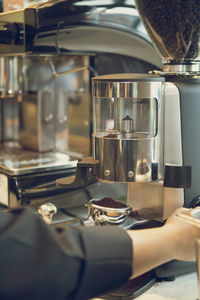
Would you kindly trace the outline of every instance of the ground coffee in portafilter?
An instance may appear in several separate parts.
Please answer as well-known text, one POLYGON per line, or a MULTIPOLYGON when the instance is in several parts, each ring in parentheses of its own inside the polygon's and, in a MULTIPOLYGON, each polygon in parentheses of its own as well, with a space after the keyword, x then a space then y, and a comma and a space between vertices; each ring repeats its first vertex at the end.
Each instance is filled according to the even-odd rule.
POLYGON ((100 200, 94 201, 93 202, 93 203, 99 206, 110 208, 123 208, 127 207, 127 205, 117 201, 111 198, 107 197, 104 198, 100 200))
POLYGON ((137 8, 149 34, 155 44, 165 59, 174 60, 180 62, 184 59, 194 60, 198 56, 199 48, 198 44, 200 36, 200 0, 135 0, 137 8))

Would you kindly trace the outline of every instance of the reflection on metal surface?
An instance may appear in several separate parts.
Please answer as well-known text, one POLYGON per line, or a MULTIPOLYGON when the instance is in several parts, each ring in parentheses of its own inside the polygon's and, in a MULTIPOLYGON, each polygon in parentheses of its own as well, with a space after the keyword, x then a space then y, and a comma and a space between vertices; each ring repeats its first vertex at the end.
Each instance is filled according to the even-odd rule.
POLYGON ((150 42, 140 20, 133 1, 131 5, 126 2, 113 1, 111 5, 110 0, 104 1, 81 1, 77 0, 73 1, 59 1, 53 0, 50 5, 48 0, 45 4, 34 5, 30 8, 10 13, 5 13, 0 16, 1 27, 0 42, 0 52, 4 54, 19 53, 55 53, 73 53, 80 54, 97 53, 101 52, 106 53, 115 53, 132 57, 148 61, 151 64, 161 68, 161 62, 160 58, 150 42))
POLYGON ((143 211, 147 219, 151 216, 151 218, 161 221, 163 221, 169 217, 176 209, 184 205, 184 190, 179 188, 169 188, 163 187, 163 182, 161 179, 160 181, 150 182, 128 183, 128 187, 127 204, 135 211, 143 211))
POLYGON ((19 106, 18 97, 2 97, 4 98, 0 98, 0 129, 1 133, 0 134, 0 141, 8 141, 12 140, 13 141, 17 141, 19 137, 19 106))
POLYGON ((173 165, 182 166, 183 162, 182 136, 181 129, 181 123, 180 98, 180 94, 179 90, 175 84, 169 82, 165 82, 164 86, 165 108, 165 133, 164 140, 165 160, 165 164, 169 164, 173 165))
POLYGON ((25 55, 23 56, 11 56, 0 57, 0 95, 1 99, 0 108, 0 141, 5 142, 18 140, 22 146, 31 150, 42 152, 54 150, 62 151, 77 152, 78 157, 90 154, 90 135, 91 113, 90 90, 90 67, 89 69, 90 58, 86 56, 44 55, 25 55), (55 76, 55 72, 61 76, 55 76), (50 61, 54 68, 53 72, 50 61))
MULTIPOLYGON (((99 180, 119 181, 124 182, 140 182, 151 181, 153 180, 152 175, 154 172, 155 168, 155 164, 152 164, 153 160, 158 162, 159 158, 153 151, 154 147, 154 139, 147 139, 125 140, 108 138, 94 137, 94 147, 95 151, 94 155, 95 159, 99 160, 99 166, 97 176, 99 180)), ((158 167, 159 172, 157 175, 156 180, 162 178, 163 174, 162 163, 164 161, 160 161, 160 165, 156 167, 158 167)))
POLYGON ((21 95, 19 120, 20 118, 20 126, 19 139, 20 143, 23 147, 41 152, 44 152, 53 150, 75 152, 80 156, 87 155, 90 153, 90 97, 90 84, 89 57, 85 56, 40 55, 28 55, 23 57, 23 92, 21 95), (53 66, 54 72, 50 66, 50 61, 53 66), (55 72, 61 76, 55 76, 55 72), (80 141, 82 145, 80 148, 80 141))
POLYGON ((108 207, 104 207, 97 204, 99 199, 93 199, 86 203, 86 206, 88 206, 88 219, 92 221, 96 225, 107 224, 105 223, 112 224, 120 224, 124 222, 131 210, 132 209, 123 202, 115 200, 117 203, 122 204, 123 207, 119 208, 108 207))
POLYGON ((38 208, 38 213, 42 216, 43 220, 48 224, 51 224, 52 223, 52 219, 54 214, 57 213, 57 209, 55 205, 51 203, 46 203, 42 205, 38 208))
MULTIPOLYGON (((150 166, 146 158, 145 158, 141 160, 139 160, 137 161, 136 168, 136 182, 143 182, 148 181, 149 177, 150 178, 152 179, 152 175, 154 171, 150 169, 154 166, 150 166)), ((158 177, 157 179, 159 179, 158 177)))
POLYGON ((20 56, 1 56, 0 59, 0 98, 5 97, 12 97, 17 95, 22 92, 23 88, 22 73, 22 57, 20 56))
POLYGON ((110 98, 124 98, 122 99, 131 98, 151 98, 160 95, 161 83, 164 82, 164 78, 157 76, 152 76, 154 75, 127 73, 129 74, 112 74, 94 77, 92 80, 93 84, 93 97, 110 98))
POLYGON ((70 168, 75 167, 77 163, 77 160, 70 157, 67 154, 56 152, 41 153, 27 150, 23 149, 16 144, 12 144, 8 143, 9 144, 0 144, 0 171, 5 174, 12 175, 16 175, 31 174, 39 172, 42 172, 50 170, 63 169, 67 166, 70 168))
POLYGON ((50 151, 55 149, 55 136, 54 113, 54 105, 53 92, 48 89, 44 89, 43 91, 34 93, 23 94, 23 99, 21 103, 20 112, 20 126, 19 141, 21 145, 28 149, 29 149, 41 152, 50 151))
POLYGON ((171 65, 165 64, 163 68, 163 75, 168 75, 173 74, 177 76, 178 76, 182 74, 194 76, 196 73, 196 75, 200 75, 200 63, 198 60, 197 62, 188 64, 175 64, 171 65))
POLYGON ((10 205, 9 204, 9 200, 8 197, 9 199, 8 186, 8 177, 6 175, 2 174, 0 174, 0 192, 1 190, 0 195, 0 203, 6 206, 10 205))
POLYGON ((121 131, 124 133, 132 133, 134 129, 134 122, 132 118, 131 119, 128 115, 122 119, 122 127, 121 131))

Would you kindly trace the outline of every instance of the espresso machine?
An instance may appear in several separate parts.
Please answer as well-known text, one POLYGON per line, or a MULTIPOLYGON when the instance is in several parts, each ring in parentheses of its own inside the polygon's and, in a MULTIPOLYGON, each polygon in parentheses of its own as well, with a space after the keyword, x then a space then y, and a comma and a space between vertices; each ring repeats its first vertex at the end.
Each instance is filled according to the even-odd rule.
MULTIPOLYGON (((122 72, 132 72, 143 73, 156 68, 161 69, 161 60, 148 38, 134 5, 126 1, 104 1, 104 4, 94 1, 81 1, 51 0, 44 3, 37 4, 18 10, 0 13, 0 179, 1 193, 0 202, 3 206, 14 207, 22 205, 44 203, 50 200, 55 201, 58 206, 75 206, 85 203, 89 196, 85 197, 88 192, 80 197, 76 188, 73 201, 65 201, 67 190, 56 187, 56 179, 65 176, 71 176, 75 171, 78 159, 91 155, 92 147, 92 122, 91 77, 103 74, 122 72)), ((118 193, 122 191, 123 197, 128 191, 123 186, 118 193)), ((107 187, 107 194, 112 195, 113 189, 107 187)), ((99 193, 97 188, 94 193, 99 193)))

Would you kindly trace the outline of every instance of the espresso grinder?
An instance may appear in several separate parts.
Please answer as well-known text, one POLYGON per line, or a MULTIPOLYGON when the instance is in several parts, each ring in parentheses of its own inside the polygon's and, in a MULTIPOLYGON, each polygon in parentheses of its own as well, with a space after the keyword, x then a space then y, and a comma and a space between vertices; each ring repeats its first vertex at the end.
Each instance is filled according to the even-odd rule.
MULTIPOLYGON (((128 186, 128 190, 126 204, 132 210, 127 212, 137 217, 148 220, 164 221, 177 207, 183 206, 183 188, 190 184, 190 168, 179 166, 178 157, 175 157, 175 163, 170 165, 166 163, 165 152, 165 128, 164 77, 148 74, 113 74, 94 77, 92 81, 93 109, 93 142, 92 157, 84 158, 78 162, 76 176, 58 179, 57 184, 61 187, 69 187, 74 188, 86 185, 88 180, 88 175, 92 175, 100 182, 112 184, 113 183, 123 183, 128 186), (177 173, 179 177, 176 187, 173 181, 177 173)), ((106 212, 96 212, 103 221, 107 218, 102 217, 106 212)), ((175 142, 174 132, 171 132, 171 138, 175 142)), ((102 223, 95 215, 94 220, 98 219, 98 223, 102 223)), ((94 203, 97 204, 97 198, 94 203)))
MULTIPOLYGON (((92 79, 93 95, 93 156, 78 162, 76 177, 58 179, 58 185, 63 187, 68 186, 76 187, 86 183, 88 174, 92 173, 98 181, 111 183, 116 182, 126 183, 128 187, 127 204, 137 216, 141 216, 145 219, 163 221, 177 208, 182 206, 191 207, 198 205, 200 197, 199 175, 200 165, 199 153, 200 145, 200 133, 199 129, 200 119, 200 104, 199 100, 200 90, 200 56, 199 51, 200 3, 196 1, 189 1, 135 0, 136 5, 142 20, 155 46, 163 56, 163 71, 155 71, 148 75, 136 74, 120 74, 100 76, 92 79)), ((187 264, 182 267, 175 265, 176 273, 181 269, 180 274, 194 269, 194 265, 187 264)), ((160 277, 166 277, 162 273, 160 277)))
MULTIPOLYGON (((137 218, 162 222, 177 208, 183 206, 184 198, 184 188, 189 187, 191 182, 191 168, 187 166, 182 166, 179 149, 174 153, 168 152, 168 149, 175 146, 178 139, 177 135, 176 122, 172 124, 178 118, 171 113, 171 119, 166 118, 166 111, 170 116, 170 111, 165 102, 165 78, 161 76, 152 74, 127 74, 116 74, 97 76, 92 79, 93 111, 93 138, 92 157, 84 158, 78 162, 76 176, 58 179, 56 184, 61 187, 75 188, 86 185, 91 174, 100 182, 112 184, 113 183, 123 183, 128 186, 128 190, 126 204, 132 210, 127 212, 137 218), (168 123, 171 127, 167 129, 168 123)), ((103 215, 107 214, 102 211, 96 214, 103 215)), ((94 216, 95 222, 98 217, 94 216)), ((104 221, 106 218, 99 217, 104 221)), ((95 205, 98 204, 96 198, 95 205)), ((99 218, 97 223, 101 223, 99 218)), ((108 223, 113 223, 108 220, 108 223)))
MULTIPOLYGON (((165 151, 165 126, 164 77, 148 74, 127 74, 101 75, 92 79, 93 109, 93 155, 78 161, 76 176, 57 179, 57 186, 64 188, 76 188, 87 185, 88 177, 92 174, 99 182, 104 183, 102 190, 106 184, 123 183, 128 186, 128 195, 124 205, 117 199, 108 198, 105 188, 103 199, 91 199, 88 204, 88 218, 84 220, 85 226, 110 224, 110 226, 120 226, 125 229, 130 228, 136 229, 146 227, 161 226, 166 218, 178 207, 183 206, 183 191, 190 183, 190 168, 179 165, 178 156, 174 164, 166 164, 165 151), (173 179, 179 176, 175 186, 173 179)), ((102 299, 116 299, 119 295, 125 297, 119 299, 133 299, 155 283, 157 277, 161 278, 174 276, 174 269, 166 274, 165 266, 161 266, 158 270, 153 270, 137 278, 136 282, 131 280, 120 289, 102 299)), ((179 264, 175 263, 175 268, 179 269, 179 264)), ((186 269, 195 267, 186 265, 186 269)), ((171 134, 175 142, 173 130, 171 134)))
MULTIPOLYGON (((196 1, 150 1, 136 0, 136 5, 142 20, 154 44, 161 54, 163 59, 163 71, 155 71, 148 75, 119 74, 109 75, 93 78, 93 156, 89 161, 79 161, 77 175, 74 184, 80 184, 80 179, 86 175, 84 169, 93 169, 93 173, 99 181, 108 182, 128 182, 128 190, 127 203, 135 211, 142 213, 148 219, 165 220, 176 208, 181 206, 192 207, 198 205, 200 196, 199 179, 200 161, 199 157, 200 141, 200 132, 198 126, 200 122, 200 104, 199 100, 200 90, 199 32, 200 24, 200 3, 196 1)), ((66 184, 70 182, 68 178, 66 184)))

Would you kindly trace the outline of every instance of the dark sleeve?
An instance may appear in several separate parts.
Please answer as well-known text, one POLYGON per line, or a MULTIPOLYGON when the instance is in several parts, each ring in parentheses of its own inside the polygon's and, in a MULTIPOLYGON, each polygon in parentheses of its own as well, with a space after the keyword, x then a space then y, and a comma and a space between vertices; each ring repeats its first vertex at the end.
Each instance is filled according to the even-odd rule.
POLYGON ((17 209, 8 213, 0 212, 0 299, 10 299, 49 300, 54 299, 58 300, 65 299, 82 300, 94 297, 119 287, 129 279, 132 269, 132 244, 130 239, 126 232, 118 227, 113 226, 93 227, 81 227, 59 226, 55 228, 51 228, 47 225, 34 213, 28 209, 17 209))

